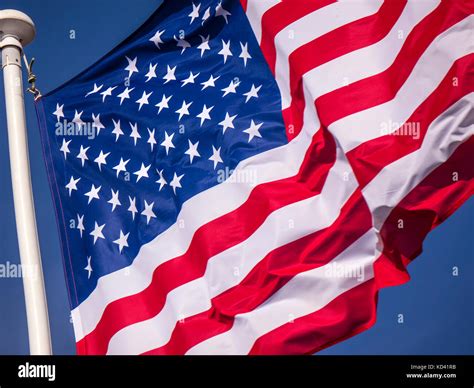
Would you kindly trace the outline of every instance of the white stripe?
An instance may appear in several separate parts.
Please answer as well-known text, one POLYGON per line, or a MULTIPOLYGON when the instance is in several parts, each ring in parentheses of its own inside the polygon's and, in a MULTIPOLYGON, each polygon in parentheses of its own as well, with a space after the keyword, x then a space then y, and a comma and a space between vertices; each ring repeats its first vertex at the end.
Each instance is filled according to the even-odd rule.
MULTIPOLYGON (((439 1, 423 1, 419 2, 409 2, 405 7, 400 17, 391 30, 384 39, 374 44, 349 53, 313 69, 303 75, 303 82, 311 92, 314 100, 320 96, 344 86, 348 85, 356 81, 366 78, 384 71, 392 64, 404 43, 407 36, 418 23, 428 14, 438 6, 439 1)), ((284 100, 289 102, 291 96, 286 96, 284 100)), ((289 108, 289 105, 283 105, 283 109, 289 108)))
POLYGON ((372 229, 365 234, 328 264, 309 271, 298 274, 264 303, 256 309, 248 313, 237 315, 231 330, 211 338, 193 347, 187 354, 247 354, 257 339, 264 334, 297 318, 319 310, 338 296, 373 277, 374 247, 376 240, 376 233, 372 229), (361 277, 334 278, 330 270, 336 266, 342 269, 341 273, 349 273, 356 269, 360 269, 361 277))
POLYGON ((392 163, 381 170, 371 183, 363 189, 363 194, 374 217, 374 225, 377 230, 381 228, 393 207, 402 200, 404 196, 412 190, 433 170, 447 160, 458 146, 474 135, 474 93, 470 93, 458 101, 432 122, 428 129, 420 149, 392 163))
POLYGON ((280 0, 248 0, 246 14, 256 38, 259 44, 261 43, 262 31, 262 17, 268 10, 276 5, 282 1, 280 0))
POLYGON ((436 38, 421 57, 410 75, 393 100, 369 109, 345 117, 330 125, 329 129, 338 140, 346 152, 365 142, 386 134, 385 128, 390 127, 389 132, 393 132, 407 121, 413 112, 433 91, 443 79, 456 59, 474 52, 474 40, 472 40, 472 24, 474 20, 474 16, 471 15, 455 25, 436 38))
POLYGON ((290 103, 289 99, 290 93, 289 74, 289 55, 298 48, 329 32, 346 24, 375 13, 379 9, 383 2, 379 0, 371 0, 369 1, 344 1, 331 4, 315 11, 309 14, 289 25, 277 34, 275 38, 275 46, 277 50, 275 69, 275 77, 282 96, 282 106, 288 106, 290 103))
MULTIPOLYGON (((342 253, 328 265, 299 274, 255 310, 244 314, 237 315, 233 327, 228 331, 207 340, 190 349, 189 354, 247 354, 258 338, 284 324, 290 319, 296 319, 319 310, 338 296, 361 283, 355 278, 334 279, 326 276, 326 267, 331 267, 331 263, 344 264, 350 268, 357 265, 364 266, 365 282, 372 277, 372 264, 379 255, 381 239, 377 235, 385 216, 378 218, 378 225, 342 253)), ((430 127, 420 149, 387 166, 365 189, 363 193, 371 209, 376 212, 382 209, 382 214, 388 213, 418 184, 435 168, 447 160, 461 143, 472 136, 474 129, 472 121, 474 92, 462 99, 436 119, 430 127)))
POLYGON ((356 179, 351 175, 346 175, 351 169, 344 154, 338 149, 336 162, 331 169, 320 195, 289 205, 273 212, 255 233, 246 240, 211 258, 208 263, 204 276, 179 287, 169 293, 163 310, 153 318, 127 327, 118 332, 111 340, 107 354, 139 354, 166 344, 177 321, 207 310, 211 307, 210 299, 236 285, 270 252, 277 248, 329 226, 337 219, 344 204, 357 187, 356 179), (234 272, 238 270, 238 277, 234 272))

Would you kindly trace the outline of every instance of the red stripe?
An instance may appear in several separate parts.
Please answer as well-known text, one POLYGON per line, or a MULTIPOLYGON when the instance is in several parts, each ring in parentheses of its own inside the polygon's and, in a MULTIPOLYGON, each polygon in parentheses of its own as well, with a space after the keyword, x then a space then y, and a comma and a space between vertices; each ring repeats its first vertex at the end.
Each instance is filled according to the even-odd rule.
POLYGON ((309 14, 330 4, 335 3, 335 0, 318 0, 316 1, 300 1, 296 5, 294 1, 284 1, 274 6, 265 13, 262 18, 262 36, 260 44, 261 49, 273 74, 275 73, 276 55, 275 38, 277 34, 292 23, 309 14))
POLYGON ((378 290, 384 287, 402 284, 410 279, 405 264, 420 254, 423 241, 427 233, 442 222, 458 208, 474 193, 474 168, 472 164, 472 155, 474 151, 474 139, 472 138, 459 147, 447 161, 436 169, 415 188, 393 211, 385 223, 382 231, 385 247, 384 253, 374 264, 375 278, 342 294, 323 308, 311 314, 299 318, 260 337, 253 346, 249 354, 311 354, 351 337, 371 327, 375 323, 378 290), (407 227, 401 230, 396 226, 400 217, 404 217, 407 227), (453 183, 452 172, 459 172, 459 181, 453 183))
POLYGON ((287 128, 293 129, 288 135, 290 140, 299 133, 303 124, 303 115, 305 104, 302 79, 303 75, 313 69, 338 57, 367 46, 374 44, 384 38, 390 31, 400 16, 406 4, 406 1, 391 1, 383 4, 377 13, 360 19, 340 27, 302 46, 293 52, 289 57, 290 69, 290 89, 292 101, 291 105, 282 112, 287 128))
POLYGON ((432 13, 416 26, 405 42, 394 62, 386 71, 353 83, 347 86, 338 89, 318 98, 315 103, 322 124, 327 127, 336 121, 351 114, 382 104, 393 99, 412 71, 418 60, 426 49, 438 35, 466 17, 467 15, 459 9, 451 6, 451 2, 442 2, 432 13))
POLYGON ((380 172, 383 167, 408 154, 418 149, 421 145, 428 129, 433 120, 457 101, 474 90, 474 54, 470 54, 456 61, 448 72, 443 80, 427 99, 417 108, 404 125, 406 129, 408 124, 418 126, 419 138, 408 135, 390 135, 382 136, 364 143, 346 154, 362 189, 380 172), (457 86, 453 86, 454 78, 462 79, 457 86))
POLYGON ((184 354, 192 347, 205 340, 228 330, 232 327, 235 316, 253 310, 281 288, 297 274, 326 264, 370 229, 371 225, 371 214, 358 189, 341 209, 341 213, 332 225, 274 250, 258 263, 240 283, 212 299, 212 308, 178 323, 173 331, 170 341, 165 345, 144 354, 184 354))
POLYGON ((241 5, 245 13, 247 10, 247 6, 248 0, 240 0, 241 5))
POLYGON ((296 176, 257 186, 252 192, 246 202, 237 209, 203 226, 197 230, 186 253, 164 263, 155 269, 149 286, 140 293, 116 300, 107 306, 96 328, 78 343, 78 352, 90 354, 105 354, 111 337, 118 331, 127 326, 150 318, 157 314, 164 305, 167 293, 179 286, 202 276, 204 272, 209 258, 247 239, 262 224, 269 214, 282 207, 317 195, 321 190, 328 172, 335 160, 335 144, 333 138, 327 131, 319 130, 314 136, 313 141, 307 152, 301 168, 296 176), (314 165, 314 156, 318 156, 318 165, 314 165))

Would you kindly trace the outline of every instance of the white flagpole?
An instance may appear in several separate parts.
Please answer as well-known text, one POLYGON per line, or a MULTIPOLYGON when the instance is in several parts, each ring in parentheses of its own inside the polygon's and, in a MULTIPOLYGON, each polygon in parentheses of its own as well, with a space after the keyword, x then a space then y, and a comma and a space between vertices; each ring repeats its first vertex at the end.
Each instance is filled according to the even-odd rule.
POLYGON ((17 232, 19 244, 28 327, 30 354, 35 355, 51 355, 51 344, 48 313, 35 215, 33 196, 29 164, 22 72, 21 58, 22 48, 31 42, 35 35, 35 29, 33 21, 24 13, 14 10, 0 10, 0 48, 2 52, 2 66, 4 77, 4 81, 11 171, 17 232))

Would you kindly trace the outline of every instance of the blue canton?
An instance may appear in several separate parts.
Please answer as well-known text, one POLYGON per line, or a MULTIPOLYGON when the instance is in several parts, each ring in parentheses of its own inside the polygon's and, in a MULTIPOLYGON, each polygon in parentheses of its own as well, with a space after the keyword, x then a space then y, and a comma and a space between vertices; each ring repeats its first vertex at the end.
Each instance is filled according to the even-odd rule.
POLYGON ((76 307, 93 291, 100 277, 130 265, 143 245, 149 242, 177 221, 181 207, 186 200, 228 178, 239 162, 254 155, 285 144, 287 139, 281 113, 281 99, 275 80, 266 63, 239 1, 174 1, 166 1, 144 25, 110 53, 77 77, 42 98, 38 104, 45 155, 60 231, 72 308, 76 307))

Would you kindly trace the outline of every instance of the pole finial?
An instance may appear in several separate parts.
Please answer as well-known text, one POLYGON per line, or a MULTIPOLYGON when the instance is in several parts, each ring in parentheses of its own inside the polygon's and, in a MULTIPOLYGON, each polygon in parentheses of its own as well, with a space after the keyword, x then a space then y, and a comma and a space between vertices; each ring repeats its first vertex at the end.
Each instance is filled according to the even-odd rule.
POLYGON ((34 23, 30 17, 24 13, 20 11, 9 9, 0 10, 0 42, 7 37, 12 36, 18 39, 23 47, 24 47, 33 41, 36 31, 34 23))

